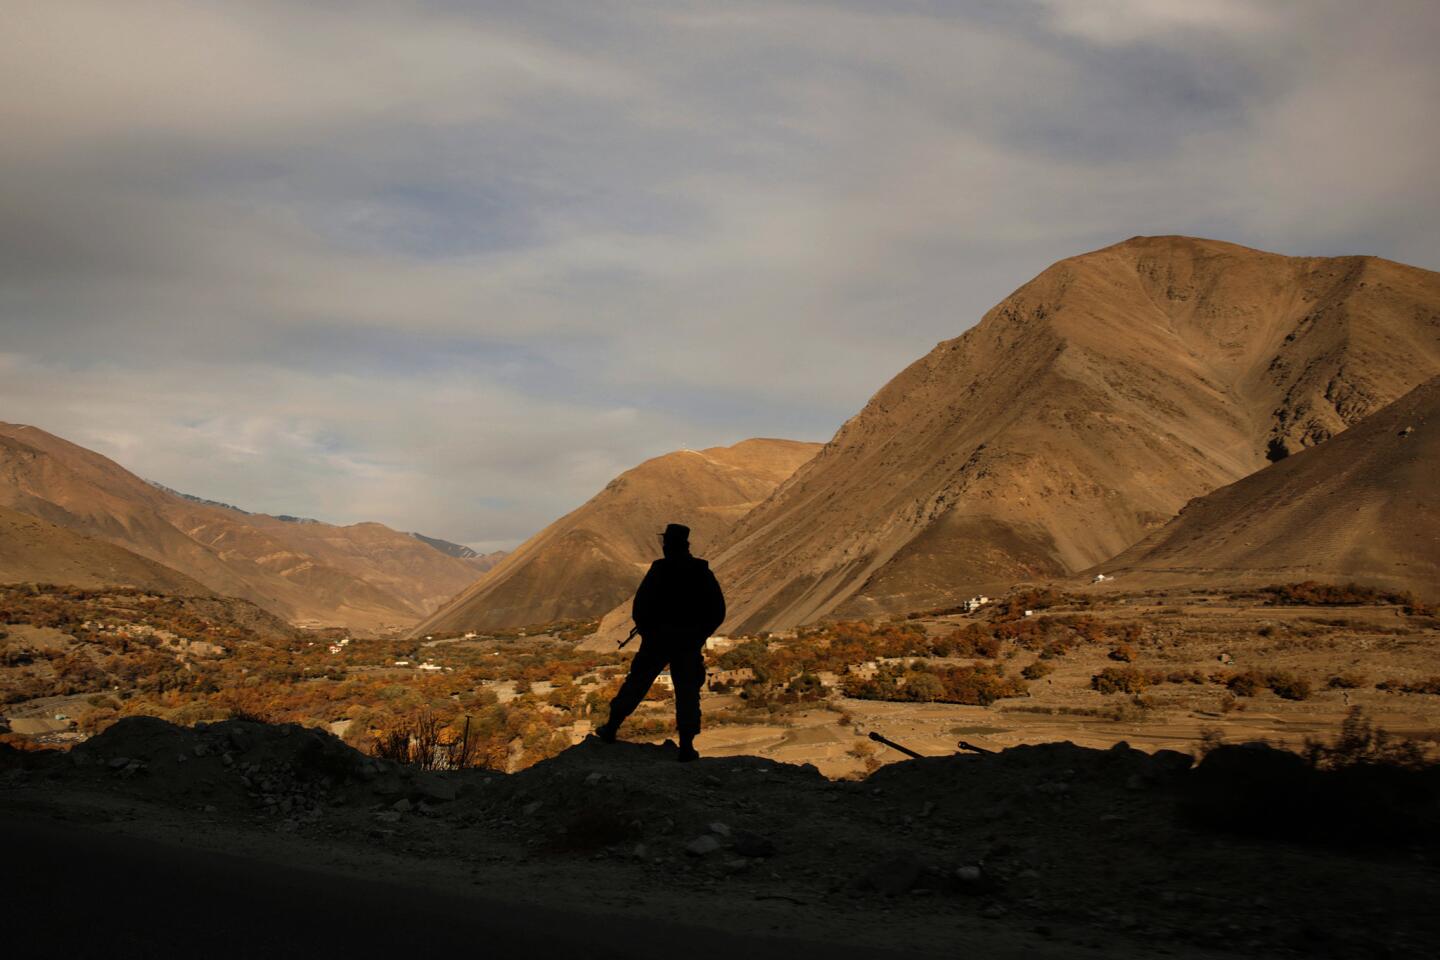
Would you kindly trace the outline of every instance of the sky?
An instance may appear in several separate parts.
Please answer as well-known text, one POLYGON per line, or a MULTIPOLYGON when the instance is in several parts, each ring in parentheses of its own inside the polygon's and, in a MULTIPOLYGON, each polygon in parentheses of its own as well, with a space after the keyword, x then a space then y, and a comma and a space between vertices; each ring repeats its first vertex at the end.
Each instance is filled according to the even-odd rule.
POLYGON ((764 436, 824 441, 887 380, 1056 260, 1142 234, 1190 233, 1296 255, 1372 254, 1440 270, 1440 70, 1434 55, 1440 5, 1420 0, 1005 0, 1001 2, 462 2, 458 0, 8 0, 0 35, 0 420, 36 425, 107 455, 149 480, 254 510, 348 523, 371 519, 486 549, 512 547, 648 456, 764 436))

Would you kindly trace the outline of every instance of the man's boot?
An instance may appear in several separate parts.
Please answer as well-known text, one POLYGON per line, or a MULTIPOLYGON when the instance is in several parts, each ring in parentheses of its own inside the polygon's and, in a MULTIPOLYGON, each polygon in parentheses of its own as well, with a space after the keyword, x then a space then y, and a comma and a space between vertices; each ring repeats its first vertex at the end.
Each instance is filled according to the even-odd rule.
POLYGON ((616 742, 617 734, 617 730, 616 726, 608 722, 594 729, 594 733, 603 743, 612 744, 616 742))
POLYGON ((693 747, 693 736, 681 736, 678 756, 677 760, 682 763, 689 762, 699 759, 698 751, 693 747))

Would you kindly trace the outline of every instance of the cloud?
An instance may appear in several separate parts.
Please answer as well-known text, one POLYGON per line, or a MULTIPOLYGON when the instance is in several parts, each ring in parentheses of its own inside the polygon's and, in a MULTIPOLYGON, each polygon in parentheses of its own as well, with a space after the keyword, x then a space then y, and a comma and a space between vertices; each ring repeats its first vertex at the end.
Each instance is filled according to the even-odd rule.
POLYGON ((1233 0, 1084 0, 1078 3, 1067 0, 1046 0, 1052 24, 1059 30, 1108 46, 1129 44, 1162 36, 1174 36, 1198 32, 1222 34, 1251 33, 1273 27, 1283 18, 1281 12, 1285 4, 1271 4, 1233 0))
POLYGON ((1440 136, 1428 120, 1440 77, 1426 44, 1440 18, 1427 4, 1245 3, 1235 0, 976 3, 493 4, 86 2, 16 4, 0 51, 0 347, 11 356, 0 384, 0 413, 91 443, 147 477, 242 506, 348 521, 372 519, 468 542, 514 541, 535 530, 644 456, 768 434, 823 440, 895 372, 1056 259, 1140 233, 1196 233, 1298 254, 1373 253, 1436 268, 1440 136))
POLYGON ((597 491, 617 473, 652 454, 684 444, 688 431, 665 415, 617 406, 540 401, 491 384, 453 376, 362 376, 340 372, 317 374, 262 365, 185 365, 143 372, 99 367, 77 373, 11 354, 0 356, 7 419, 41 425, 168 486, 258 511, 306 515, 339 523, 372 520, 467 541, 513 543, 597 491))

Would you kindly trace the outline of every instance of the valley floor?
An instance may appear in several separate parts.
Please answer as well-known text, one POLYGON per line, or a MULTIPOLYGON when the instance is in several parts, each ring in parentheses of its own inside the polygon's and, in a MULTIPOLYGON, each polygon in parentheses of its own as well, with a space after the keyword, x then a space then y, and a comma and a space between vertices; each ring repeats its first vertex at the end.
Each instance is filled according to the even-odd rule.
MULTIPOLYGON (((1096 592, 1089 606, 1038 610, 1034 622, 1084 613, 1115 634, 1131 627, 1141 636, 1132 664, 1111 659, 1112 643, 1081 645, 1049 663, 1054 671, 1028 684, 1030 694, 985 706, 864 700, 842 697, 783 717, 783 723, 717 726, 702 733, 699 745, 705 755, 752 754, 790 763, 813 763, 829 777, 864 775, 868 767, 904 759, 904 754, 866 741, 872 730, 928 757, 951 754, 961 740, 989 750, 1063 740, 1103 749, 1122 741, 1146 750, 1171 749, 1195 753, 1209 743, 1263 741, 1299 749, 1307 739, 1330 739, 1354 706, 1392 734, 1440 747, 1440 696, 1381 689, 1380 684, 1421 683, 1440 674, 1440 622, 1430 616, 1410 616, 1396 604, 1329 607, 1275 605, 1226 593, 1176 591, 1151 595, 1116 595, 1096 592), (1302 700, 1286 699, 1267 689, 1239 697, 1217 682, 1150 683, 1139 697, 1095 691, 1091 679, 1107 667, 1196 676, 1275 671, 1303 678, 1311 688, 1302 700)), ((921 620, 931 634, 940 635, 978 620, 965 615, 921 620)), ((1004 663, 1012 674, 1035 656, 1011 649, 1004 663)), ((733 698, 706 696, 707 713, 734 704, 733 698)))

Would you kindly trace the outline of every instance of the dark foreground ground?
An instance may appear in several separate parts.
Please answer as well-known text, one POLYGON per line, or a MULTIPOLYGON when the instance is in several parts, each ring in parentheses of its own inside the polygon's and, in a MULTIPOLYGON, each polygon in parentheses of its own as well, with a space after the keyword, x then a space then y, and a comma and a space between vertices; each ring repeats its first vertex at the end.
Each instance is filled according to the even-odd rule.
MULTIPOLYGON (((6 852, 6 870, 16 881, 4 901, 11 917, 24 922, 9 925, 5 943, 12 956, 122 957, 276 957, 460 955, 483 949, 505 955, 559 955, 612 958, 732 957, 793 958, 820 944, 791 938, 719 930, 663 920, 608 917, 332 873, 111 833, 67 822, 20 815, 0 823, 0 844, 6 852), (77 903, 77 878, 90 890, 104 893, 77 903)), ((833 944, 824 944, 826 955, 837 958, 903 956, 912 954, 833 944)))
POLYGON ((1434 773, 1320 777, 1289 753, 1242 747, 1221 748, 1195 769, 1186 755, 1054 744, 981 757, 935 758, 887 766, 862 782, 830 782, 812 769, 735 756, 679 766, 663 747, 586 743, 519 774, 424 774, 365 758, 318 731, 234 721, 190 730, 141 717, 123 722, 67 754, 0 754, 0 834, 7 951, 17 956, 383 956, 440 948, 574 956, 797 956, 1190 957, 1251 956, 1432 957, 1438 949, 1436 787, 1434 773))

